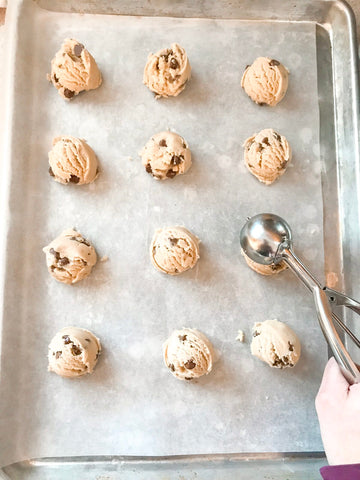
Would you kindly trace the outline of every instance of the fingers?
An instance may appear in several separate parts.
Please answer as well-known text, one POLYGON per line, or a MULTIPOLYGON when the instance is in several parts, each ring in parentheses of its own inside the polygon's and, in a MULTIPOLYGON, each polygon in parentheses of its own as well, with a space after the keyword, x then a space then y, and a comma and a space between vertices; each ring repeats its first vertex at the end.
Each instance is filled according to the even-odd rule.
POLYGON ((331 394, 332 400, 336 401, 342 399, 347 396, 349 389, 349 384, 343 375, 334 357, 331 357, 327 364, 325 368, 321 385, 318 394, 319 397, 323 394, 331 394))

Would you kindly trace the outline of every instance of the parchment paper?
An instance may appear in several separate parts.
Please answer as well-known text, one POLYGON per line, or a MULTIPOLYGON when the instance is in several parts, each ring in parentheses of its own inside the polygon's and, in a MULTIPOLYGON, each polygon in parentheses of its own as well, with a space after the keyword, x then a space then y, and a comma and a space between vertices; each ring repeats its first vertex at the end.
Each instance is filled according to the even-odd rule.
POLYGON ((75 15, 44 12, 30 1, 19 17, 15 75, 14 116, 10 202, 11 211, 2 342, 0 465, 31 457, 105 454, 144 455, 322 450, 314 403, 327 353, 310 296, 290 272, 266 279, 249 270, 240 254, 239 231, 247 216, 268 210, 284 216, 293 228, 296 251, 323 280, 322 204, 318 142, 319 126, 315 42, 315 27, 311 24, 298 24, 75 15), (74 37, 83 42, 98 62, 104 78, 102 87, 66 103, 46 81, 51 59, 65 37, 74 37), (47 372, 47 346, 54 333, 68 324, 91 329, 101 340, 104 350, 94 374, 72 381, 47 372), (162 363, 162 344, 174 328, 197 327, 211 339, 220 356, 211 375, 192 384, 175 380, 162 363), (74 226, 94 243, 100 257, 107 254, 109 261, 98 264, 89 278, 75 286, 61 285, 48 275, 42 248, 64 229, 74 226), (103 172, 93 185, 81 187, 57 185, 48 175, 47 155, 53 138, 63 133, 85 138, 98 154, 103 172), (271 187, 260 184, 242 165, 242 144, 249 135, 269 126, 285 135, 293 148, 293 162, 284 176, 271 187), (201 258, 195 269, 175 279, 162 275, 150 265, 148 249, 155 228, 183 224, 201 239, 201 258), (287 322, 299 334, 304 352, 295 370, 271 369, 249 354, 252 323, 272 318, 287 322), (192 66, 192 80, 178 98, 157 100, 141 82, 147 55, 175 41, 186 49, 192 66), (193 165, 188 174, 160 183, 146 174, 137 153, 152 134, 170 127, 186 138, 193 152, 193 165), (239 86, 243 69, 259 55, 279 59, 290 71, 289 90, 284 100, 274 109, 254 105, 239 86), (247 336, 244 345, 235 340, 239 328, 247 336))

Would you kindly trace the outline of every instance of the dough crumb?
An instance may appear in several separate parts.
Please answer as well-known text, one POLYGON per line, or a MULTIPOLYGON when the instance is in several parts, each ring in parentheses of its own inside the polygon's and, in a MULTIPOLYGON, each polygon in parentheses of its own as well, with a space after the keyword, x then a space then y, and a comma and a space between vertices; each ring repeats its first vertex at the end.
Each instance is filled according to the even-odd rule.
POLYGON ((245 333, 241 330, 238 331, 238 337, 237 335, 236 340, 242 343, 245 341, 245 333))
POLYGON ((105 255, 100 258, 100 262, 107 262, 109 259, 110 258, 106 255, 105 255))

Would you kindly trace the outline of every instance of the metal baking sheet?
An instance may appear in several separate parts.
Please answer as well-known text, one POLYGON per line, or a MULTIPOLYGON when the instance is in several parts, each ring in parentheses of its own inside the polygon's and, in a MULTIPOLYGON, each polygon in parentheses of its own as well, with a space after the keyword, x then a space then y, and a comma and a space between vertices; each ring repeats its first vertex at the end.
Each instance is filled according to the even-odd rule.
MULTIPOLYGON (((57 225, 59 225, 59 218, 69 221, 73 217, 77 226, 91 237, 101 253, 109 254, 110 263, 101 265, 85 288, 77 289, 75 294, 75 303, 80 310, 77 313, 83 312, 84 321, 81 325, 93 328, 95 332, 103 338, 98 328, 104 329, 104 321, 117 332, 118 338, 124 338, 129 345, 129 352, 132 352, 135 361, 144 353, 143 338, 146 331, 145 321, 135 323, 132 331, 124 332, 124 326, 110 307, 104 306, 99 300, 98 311, 101 314, 101 320, 94 313, 95 311, 89 301, 92 289, 96 288, 100 295, 109 284, 109 275, 111 284, 111 271, 114 267, 118 272, 124 269, 125 262, 117 261, 106 250, 111 247, 111 241, 108 246, 103 238, 103 245, 101 245, 101 239, 97 232, 114 227, 118 232, 127 233, 123 226, 127 219, 123 217, 109 223, 101 217, 100 224, 92 227, 90 220, 93 220, 84 216, 84 212, 90 207, 94 193, 104 198, 111 187, 110 177, 104 178, 102 183, 92 191, 90 187, 87 192, 79 193, 78 204, 72 204, 69 192, 64 192, 67 201, 60 207, 50 194, 54 192, 54 187, 46 179, 42 179, 43 165, 41 162, 34 162, 34 158, 39 158, 42 154, 46 165, 46 152, 53 133, 52 129, 56 130, 62 123, 62 117, 66 111, 65 106, 59 102, 61 99, 54 100, 55 92, 44 92, 47 86, 40 83, 41 76, 37 71, 25 68, 26 78, 19 76, 15 83, 15 91, 10 84, 10 92, 16 92, 16 96, 11 96, 15 108, 8 111, 8 140, 5 151, 9 164, 7 166, 14 165, 14 171, 11 178, 13 181, 9 192, 11 211, 8 239, 10 235, 12 241, 7 243, 8 262, 10 262, 11 249, 16 245, 16 260, 6 265, 6 287, 7 300, 5 304, 5 313, 2 332, 3 332, 2 388, 12 385, 12 394, 6 396, 6 401, 12 404, 14 416, 23 421, 23 428, 17 428, 12 441, 7 441, 8 453, 13 455, 14 461, 23 458, 23 446, 25 449, 31 444, 32 447, 38 446, 40 427, 42 435, 44 432, 47 442, 52 444, 53 450, 48 455, 54 456, 61 454, 85 454, 80 450, 74 451, 73 446, 69 445, 71 453, 56 450, 59 428, 64 428, 64 433, 68 435, 72 430, 71 422, 64 421, 64 415, 57 419, 58 424, 55 432, 51 427, 51 423, 59 413, 66 414, 63 408, 62 392, 69 388, 61 383, 62 392, 59 392, 59 379, 49 380, 52 388, 48 389, 48 378, 44 371, 40 371, 41 365, 46 368, 46 358, 40 365, 37 363, 37 353, 46 346, 51 332, 54 332, 56 328, 64 325, 63 317, 70 318, 72 311, 74 311, 72 302, 67 308, 65 303, 58 297, 59 285, 52 284, 46 276, 46 272, 40 270, 43 265, 42 255, 38 252, 39 239, 44 243, 46 236, 57 233, 57 225), (42 415, 34 415, 32 413, 36 402, 40 403, 45 397, 52 409, 49 412, 42 415), (26 365, 26 368, 18 368, 15 372, 10 369, 7 371, 5 367, 10 364, 12 357, 4 354, 4 352, 9 352, 9 345, 20 363, 26 365), (46 215, 44 218, 41 206, 44 200, 49 203, 51 207, 50 212, 53 211, 57 213, 55 215, 46 215), (52 324, 46 323, 41 318, 45 311, 42 310, 44 303, 49 307, 45 318, 52 318, 52 324), (17 193, 17 188, 26 187, 24 191, 28 192, 27 198, 24 194, 23 199, 17 193), (33 261, 36 259, 37 276, 33 278, 33 261), (46 292, 36 281, 40 279, 46 284, 46 292), (15 298, 18 298, 20 292, 21 301, 16 304, 16 314, 14 314, 15 298), (34 129, 31 131, 25 128, 28 124, 27 121, 34 125, 34 129), (43 122, 39 115, 47 115, 47 122, 43 122), (40 97, 43 103, 39 111, 37 107, 40 97), (30 178, 33 182, 31 191, 27 181, 30 178), (54 101, 56 104, 53 112, 49 110, 54 101), (30 298, 41 297, 35 302, 30 302, 30 298), (16 296, 11 294, 16 284, 16 296), (46 123, 46 128, 35 128, 46 123), (130 338, 137 340, 131 345, 130 338), (83 221, 84 229, 78 225, 83 221), (46 99, 52 99, 49 106, 46 99), (34 100, 25 102, 24 100, 31 98, 34 100), (10 328, 10 319, 12 319, 12 327, 10 328), (31 344, 28 343, 29 336, 31 338, 31 344), (21 136, 18 133, 22 127, 21 136), (24 153, 27 152, 27 162, 24 153), (28 425, 29 418, 33 420, 28 425), (13 386, 16 381, 17 389, 13 386), (17 108, 21 104, 21 111, 17 108), (26 394, 27 403, 24 402, 26 394), (24 90, 21 89, 26 85, 24 90)), ((207 400, 206 406, 209 406, 209 393, 215 389, 219 389, 220 381, 222 378, 227 378, 228 384, 238 396, 238 409, 236 411, 229 404, 224 414, 226 414, 226 433, 236 432, 236 421, 244 419, 239 417, 239 409, 242 413, 251 407, 245 406, 241 402, 245 403, 244 391, 247 385, 254 385, 254 378, 263 376, 263 384, 266 384, 271 375, 271 383, 277 382, 279 378, 249 357, 248 346, 239 346, 230 339, 227 332, 223 339, 220 333, 224 328, 223 324, 208 323, 208 313, 203 316, 197 312, 197 327, 208 333, 215 345, 222 353, 221 363, 218 365, 212 381, 210 376, 204 383, 199 382, 198 392, 201 391, 201 399, 198 397, 198 405, 191 403, 193 411, 186 414, 192 415, 197 413, 200 420, 206 420, 198 424, 193 424, 193 429, 201 435, 202 430, 205 434, 211 432, 211 422, 215 417, 204 415, 204 409, 202 407, 205 404, 200 402, 207 400), (250 367, 246 380, 252 383, 244 385, 244 376, 242 375, 242 383, 239 383, 238 370, 249 364, 250 367), (226 377, 226 366, 232 365, 231 374, 226 377), (227 341, 232 350, 229 356, 227 341)), ((337 188, 348 165, 344 165, 342 156, 344 152, 339 148, 336 151, 333 148, 335 138, 337 140, 337 145, 342 145, 341 139, 338 138, 338 126, 342 128, 342 122, 346 122, 348 127, 349 119, 342 111, 334 130, 332 131, 329 120, 320 123, 320 155, 321 155, 323 174, 323 189, 325 215, 324 230, 325 231, 325 253, 329 244, 336 247, 332 250, 337 253, 331 255, 331 264, 327 260, 326 273, 335 273, 339 279, 337 287, 347 278, 347 265, 342 256, 342 249, 345 240, 347 249, 351 249, 354 245, 349 243, 349 234, 344 217, 339 215, 339 208, 347 209, 347 202, 344 200, 343 190, 337 188), (328 202, 329 198, 327 196, 331 189, 335 201, 328 202), (336 228, 339 223, 341 225, 341 231, 336 228), (331 236, 328 236, 326 232, 331 231, 331 236)), ((12 57, 10 54, 10 61, 16 72, 20 65, 24 66, 26 60, 32 58, 42 66, 48 66, 49 55, 51 59, 52 52, 61 40, 60 36, 63 35, 61 28, 65 28, 61 21, 47 23, 47 20, 61 17, 55 15, 52 18, 47 11, 40 11, 30 2, 18 2, 20 15, 19 22, 14 22, 12 33, 19 32, 19 43, 12 42, 12 57), (38 21, 42 19, 42 36, 38 36, 36 43, 31 43, 31 38, 25 37, 38 28, 38 21), (50 32, 57 32, 59 37, 54 34, 44 41, 46 35, 50 32), (21 30, 21 22, 24 22, 26 17, 27 29, 21 30), (14 62, 14 54, 16 50, 17 62, 14 62), (23 39, 26 38, 26 47, 23 39)), ((114 340, 112 343, 110 336, 105 343, 106 351, 97 371, 97 377, 86 379, 88 383, 84 388, 84 381, 77 391, 78 396, 71 399, 81 422, 81 427, 87 432, 86 416, 83 415, 83 406, 87 412, 94 408, 94 414, 100 415, 101 419, 99 404, 91 406, 91 400, 100 391, 104 399, 111 403, 111 393, 116 392, 116 399, 119 408, 126 403, 126 397, 130 390, 141 397, 142 391, 136 389, 139 384, 138 373, 134 371, 136 384, 133 381, 122 381, 118 385, 114 385, 112 369, 115 368, 116 360, 114 354, 115 349, 118 348, 118 342, 114 340), (121 393, 118 387, 122 387, 121 393)), ((318 344, 317 339, 321 339, 319 336, 314 315, 311 313, 311 304, 306 297, 306 293, 299 292, 295 281, 287 276, 284 288, 293 288, 297 298, 294 297, 294 310, 297 311, 300 319, 302 313, 307 319, 311 317, 311 326, 303 325, 300 322, 295 322, 293 325, 298 332, 300 328, 301 338, 306 332, 311 337, 309 345, 305 345, 305 362, 295 375, 285 374, 288 382, 286 385, 291 387, 294 378, 303 385, 313 362, 318 365, 318 371, 314 371, 313 382, 307 382, 309 390, 301 393, 308 399, 304 410, 308 410, 310 397, 313 399, 321 375, 321 369, 326 359, 325 348, 322 343, 315 353, 311 348, 311 340, 318 344)), ((216 441, 216 446, 219 445, 219 437, 222 443, 220 450, 211 448, 204 453, 215 453, 221 451, 241 452, 241 451, 288 451, 291 450, 304 451, 321 449, 313 407, 311 412, 306 411, 308 417, 306 426, 310 433, 299 435, 301 438, 296 448, 289 447, 289 435, 283 438, 284 442, 282 445, 276 434, 270 438, 267 434, 265 441, 262 445, 257 441, 250 448, 247 437, 251 432, 244 432, 243 437, 240 431, 237 438, 246 439, 240 446, 240 442, 230 445, 230 450, 225 446, 228 440, 222 430, 221 423, 218 424, 217 436, 209 437, 216 441)), ((323 113, 330 109, 330 113, 335 113, 331 111, 332 100, 341 98, 343 92, 332 89, 333 71, 332 66, 336 76, 336 67, 339 65, 340 57, 335 60, 330 55, 328 32, 323 29, 320 32, 316 26, 314 18, 301 18, 311 23, 309 24, 294 23, 294 32, 297 28, 299 32, 309 27, 313 28, 318 53, 322 49, 328 56, 321 56, 326 68, 321 72, 318 70, 320 117, 326 118, 323 113), (324 80, 323 75, 329 75, 325 79, 326 90, 320 80, 324 80)), ((111 131, 107 131, 105 139, 109 144, 115 157, 125 166, 127 159, 129 162, 126 167, 130 175, 127 180, 133 180, 136 183, 137 179, 136 175, 141 175, 142 172, 135 166, 140 161, 136 158, 136 148, 154 132, 152 131, 156 126, 158 120, 154 120, 152 125, 143 118, 144 112, 140 112, 141 125, 139 125, 138 137, 133 139, 131 147, 111 137, 111 131), (133 157, 132 161, 123 154, 124 149, 135 153, 129 153, 129 157, 133 157), (121 149, 119 157, 116 157, 117 153, 121 149), (145 132, 148 129, 148 135, 145 132)), ((152 451, 147 452, 143 449, 143 445, 136 444, 137 434, 141 433, 141 441, 146 440, 146 425, 144 430, 144 422, 138 432, 132 423, 132 441, 127 441, 125 446, 120 442, 115 446, 115 450, 108 451, 105 447, 102 452, 101 449, 104 447, 104 436, 101 435, 101 428, 105 428, 105 425, 101 425, 95 436, 94 449, 85 453, 87 454, 147 454, 201 453, 189 448, 189 451, 180 450, 176 451, 176 445, 169 445, 167 441, 166 448, 162 449, 155 443, 152 451), (100 446, 98 441, 99 435, 102 438, 100 446)), ((145 350, 154 361, 159 370, 159 378, 161 378, 161 385, 165 383, 171 388, 176 385, 170 381, 173 380, 166 371, 161 371, 161 359, 158 359, 160 341, 171 329, 179 326, 181 312, 178 313, 177 318, 160 325, 156 323, 156 330, 159 336, 145 335, 146 338, 153 338, 158 350, 150 348, 145 350)), ((235 245, 237 241, 236 237, 242 218, 248 214, 256 213, 254 210, 249 212, 250 202, 246 203, 236 209, 235 216, 227 218, 225 223, 229 232, 231 229, 232 239, 227 248, 227 254, 231 254, 231 260, 236 258, 235 245)), ((150 213, 150 226, 144 232, 143 244, 147 245, 151 235, 151 228, 162 222, 164 213, 160 197, 158 202, 155 201, 158 190, 152 190, 157 187, 149 182, 146 201, 150 199, 155 207, 161 208, 150 213)), ((207 144, 203 143, 195 147, 197 166, 200 166, 205 152, 210 160, 213 156, 218 160, 217 169, 229 163, 228 158, 220 158, 222 151, 211 152, 211 145, 219 145, 221 142, 208 140, 207 144), (209 143, 210 143, 210 153, 209 153, 209 143)), ((256 405, 264 408, 259 416, 261 418, 273 411, 266 401, 276 401, 277 409, 281 401, 280 388, 284 386, 280 383, 276 385, 277 394, 273 396, 274 388, 271 389, 271 394, 267 395, 262 391, 256 398, 258 402, 256 405)), ((210 272, 212 266, 211 259, 217 256, 220 259, 223 259, 219 243, 217 246, 216 241, 218 236, 202 238, 205 245, 203 259, 206 262, 210 272)), ((124 109, 124 104, 119 101, 124 100, 126 105, 126 97, 115 97, 109 94, 109 90, 103 90, 100 97, 102 102, 101 114, 104 116, 100 122, 105 123, 105 113, 113 112, 113 107, 120 107, 124 109)), ((105 152, 101 145, 104 144, 104 137, 96 139, 92 134, 91 143, 88 135, 84 135, 99 153, 100 159, 107 166, 110 173, 110 167, 119 172, 119 179, 121 179, 119 164, 109 158, 109 155, 100 155, 100 152, 105 152)), ((102 56, 102 53, 95 50, 101 46, 93 43, 94 47, 89 49, 93 51, 95 58, 99 59, 100 67, 108 74, 105 77, 114 82, 118 78, 107 70, 105 59, 111 54, 108 52, 102 56)), ((76 106, 71 105, 74 114, 89 113, 96 108, 96 102, 85 98, 76 106)), ((306 253, 312 250, 304 243, 306 231, 301 231, 301 227, 307 227, 309 222, 295 227, 295 234, 298 232, 300 253, 306 257, 306 253)), ((147 266, 144 271, 145 280, 156 278, 162 287, 175 289, 175 292, 179 286, 177 282, 169 287, 166 277, 164 280, 154 276, 154 272, 147 270, 147 266)), ((261 288, 266 285, 267 292, 270 292, 273 299, 276 293, 268 281, 261 281, 253 276, 252 272, 249 272, 249 279, 261 288)), ((190 274, 189 285, 181 284, 180 288, 190 289, 201 279, 201 273, 206 275, 206 270, 195 271, 192 277, 190 274)), ((189 140, 190 144, 197 144, 195 140, 191 141, 192 128, 185 122, 176 128, 189 140)), ((234 328, 234 339, 236 335, 236 330, 245 326, 240 314, 238 318, 235 314, 230 323, 230 328, 234 328)), ((166 215, 169 221, 178 216, 177 205, 169 204, 166 209, 166 215)), ((350 141, 347 145, 355 145, 355 169, 357 156, 357 146, 352 129, 346 129, 346 138, 350 141)), ((339 22, 344 8, 341 3, 337 4, 337 10, 333 8, 331 12, 333 17, 326 17, 327 20, 333 18, 339 22)), ((272 24, 265 24, 275 36, 284 26, 273 20, 272 24)), ((131 373, 123 356, 119 364, 119 372, 131 373)), ((321 274, 321 256, 318 255, 316 259, 305 258, 315 263, 315 270, 321 274)), ((291 213, 283 203, 278 212, 286 216, 291 223, 291 213)), ((196 230, 196 222, 189 217, 183 218, 182 223, 188 218, 186 225, 194 229, 195 233, 201 234, 196 230)), ((169 432, 171 424, 176 424, 179 419, 171 415, 166 418, 166 424, 169 432)), ((249 329, 256 312, 247 312, 246 329, 249 329)), ((86 31, 87 16, 81 18, 82 40, 86 31)), ((191 187, 191 182, 186 184, 191 178, 184 179, 182 185, 175 187, 178 189, 191 187)), ((125 188, 125 194, 131 193, 129 186, 122 182, 117 186, 119 189, 125 188)), ((139 260, 139 267, 145 266, 147 248, 145 248, 141 261, 139 260)), ((188 405, 183 402, 190 393, 187 386, 179 405, 188 405)), ((270 423, 261 423, 260 428, 272 428, 270 423)), ((207 129, 203 132, 202 137, 209 138, 209 132, 211 129, 207 129)), ((315 231, 319 235, 323 225, 316 225, 315 231)), ((152 332, 156 322, 149 322, 148 327, 152 332)), ((297 428, 292 418, 289 431, 297 428)), ((194 202, 194 192, 190 192, 190 198, 185 199, 194 202)), ((113 211, 113 218, 122 213, 121 210, 113 211)), ((169 126, 171 126, 172 116, 165 117, 169 126)), ((141 417, 149 426, 151 422, 146 416, 141 417)), ((106 22, 108 27, 112 21, 114 25, 120 18, 106 22)), ((137 198, 137 208, 141 209, 143 205, 137 198)), ((125 269, 122 277, 125 282, 128 271, 125 269)), ((353 96, 358 93, 351 82, 353 96)), ((324 12, 320 9, 320 3, 323 7, 327 2, 319 2, 319 12, 324 12)), ((264 9, 263 20, 269 20, 266 16, 267 11, 264 9)), ((171 438, 176 439, 176 432, 171 431, 171 438)), ((198 11, 188 16, 201 16, 198 11)), ((231 182, 231 176, 227 176, 223 171, 224 177, 231 182)), ((278 195, 282 195, 280 182, 279 182, 278 195)), ((199 106, 199 113, 202 113, 204 106, 199 106)), ((280 415, 281 422, 284 422, 283 412, 280 415)), ((340 108, 338 101, 335 103, 335 108, 340 108)), ((237 152, 240 148, 240 139, 238 145, 236 144, 237 152)), ((315 149, 312 154, 316 158, 317 150, 315 149)), ((290 179, 296 172, 289 172, 290 179)), ((351 34, 351 25, 348 25, 349 35, 351 34)), ((311 202, 309 199, 306 205, 308 209, 311 202)), ((188 96, 188 102, 192 102, 193 98, 188 96)), ((352 105, 348 105, 349 111, 352 112, 352 105)), ((196 59, 194 51, 190 57, 196 59)), ((353 79, 355 75, 354 71, 350 72, 353 79)), ((217 139, 215 130, 212 138, 217 139)), ((130 257, 136 263, 137 257, 130 257)), ((222 23, 214 23, 214 28, 222 23)), ((154 397, 152 397, 152 404, 156 403, 154 397)), ((352 64, 348 65, 349 70, 353 68, 352 64)), ((193 80, 196 88, 196 76, 193 80)), ((96 211, 96 205, 93 205, 93 211, 96 211)), ((296 402, 297 412, 300 406, 296 402)), ((184 45, 191 51, 191 46, 184 45)), ((122 13, 114 11, 105 13, 122 13)), ((143 29, 140 28, 141 34, 144 35, 143 29)), ((319 70, 319 54, 317 58, 319 70)), ((81 126, 81 118, 77 117, 81 126)), ((250 309, 251 303, 245 307, 250 309)), ((138 13, 140 12, 124 12, 124 13, 138 13)), ((257 20, 262 20, 259 14, 257 20)), ((254 10, 249 9, 250 15, 254 10)), ((238 289, 233 296, 235 299, 238 289)), ((289 188, 290 184, 283 186, 289 188)), ((239 266, 241 266, 241 260, 239 259, 239 266)), ((133 6, 138 9, 138 4, 133 6)), ((152 12, 146 12, 149 16, 152 12)), ((75 28, 68 25, 67 28, 75 28)), ((164 36, 164 42, 168 35, 164 36)), ((68 118, 65 119, 68 126, 68 118)), ((264 198, 264 204, 266 205, 266 199, 264 198)), ((129 318, 133 312, 129 312, 129 318)), ((345 42, 344 36, 341 41, 345 42)), ((348 182, 353 180, 349 177, 348 182)), ((333 34, 331 38, 336 39, 333 34)), ((291 139, 290 133, 287 136, 291 139)), ((230 255, 226 258, 229 261, 230 255)), ((244 96, 241 100, 246 100, 244 96)), ((237 286, 236 279, 234 285, 237 286)), ((310 233, 314 231, 313 227, 310 233)), ((277 315, 279 311, 274 312, 277 315)), ((140 418, 137 412, 137 418, 140 418)), ((123 429, 122 433, 126 435, 123 429)), ((179 433, 185 433, 181 430, 179 433)), ((261 207, 261 202, 258 204, 261 207)))

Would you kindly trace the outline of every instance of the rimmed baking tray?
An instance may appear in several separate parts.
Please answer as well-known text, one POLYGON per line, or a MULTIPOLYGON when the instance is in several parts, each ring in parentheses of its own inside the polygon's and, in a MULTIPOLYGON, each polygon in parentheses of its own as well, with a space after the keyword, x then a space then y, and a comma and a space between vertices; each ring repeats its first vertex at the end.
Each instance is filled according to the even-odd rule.
MULTIPOLYGON (((269 22, 292 22, 298 25, 311 23, 316 25, 316 37, 318 92, 320 116, 320 152, 322 163, 322 190, 324 206, 324 229, 325 269, 327 274, 336 274, 338 281, 336 287, 356 297, 359 293, 359 286, 357 282, 359 243, 358 227, 359 223, 359 162, 358 119, 359 111, 358 78, 354 21, 351 10, 344 2, 322 1, 303 1, 299 6, 280 1, 206 2, 172 2, 160 1, 151 3, 137 2, 86 2, 46 1, 36 2, 39 8, 62 12, 164 17, 234 19, 269 22)), ((148 478, 162 476, 173 479, 185 474, 189 478, 230 478, 239 473, 245 478, 263 478, 303 478, 304 474, 309 478, 318 478, 317 469, 324 460, 320 454, 312 453, 289 454, 269 453, 265 454, 216 455, 156 458, 114 457, 60 458, 32 460, 3 468, 3 478, 67 478, 71 475, 84 475, 88 478, 133 478, 148 478)), ((17 155, 17 144, 20 140, 14 130, 13 115, 14 97, 10 94, 7 106, 4 172, 4 179, 9 175, 11 155, 17 155)), ((24 124, 29 121, 33 106, 29 97, 24 106, 24 124)), ((10 205, 14 198, 8 198, 8 189, 5 184, 2 192, 4 205, 10 205)), ((22 7, 30 2, 24 1, 15 2, 9 8, 18 10, 21 17, 22 7)), ((8 80, 16 72, 14 57, 10 57, 8 80)), ((18 23, 7 25, 9 35, 18 35, 18 23)), ((2 283, 11 266, 2 262, 2 283)), ((3 237, 3 253, 9 246, 9 238, 3 237)), ((19 272, 9 270, 15 277, 19 272)))

